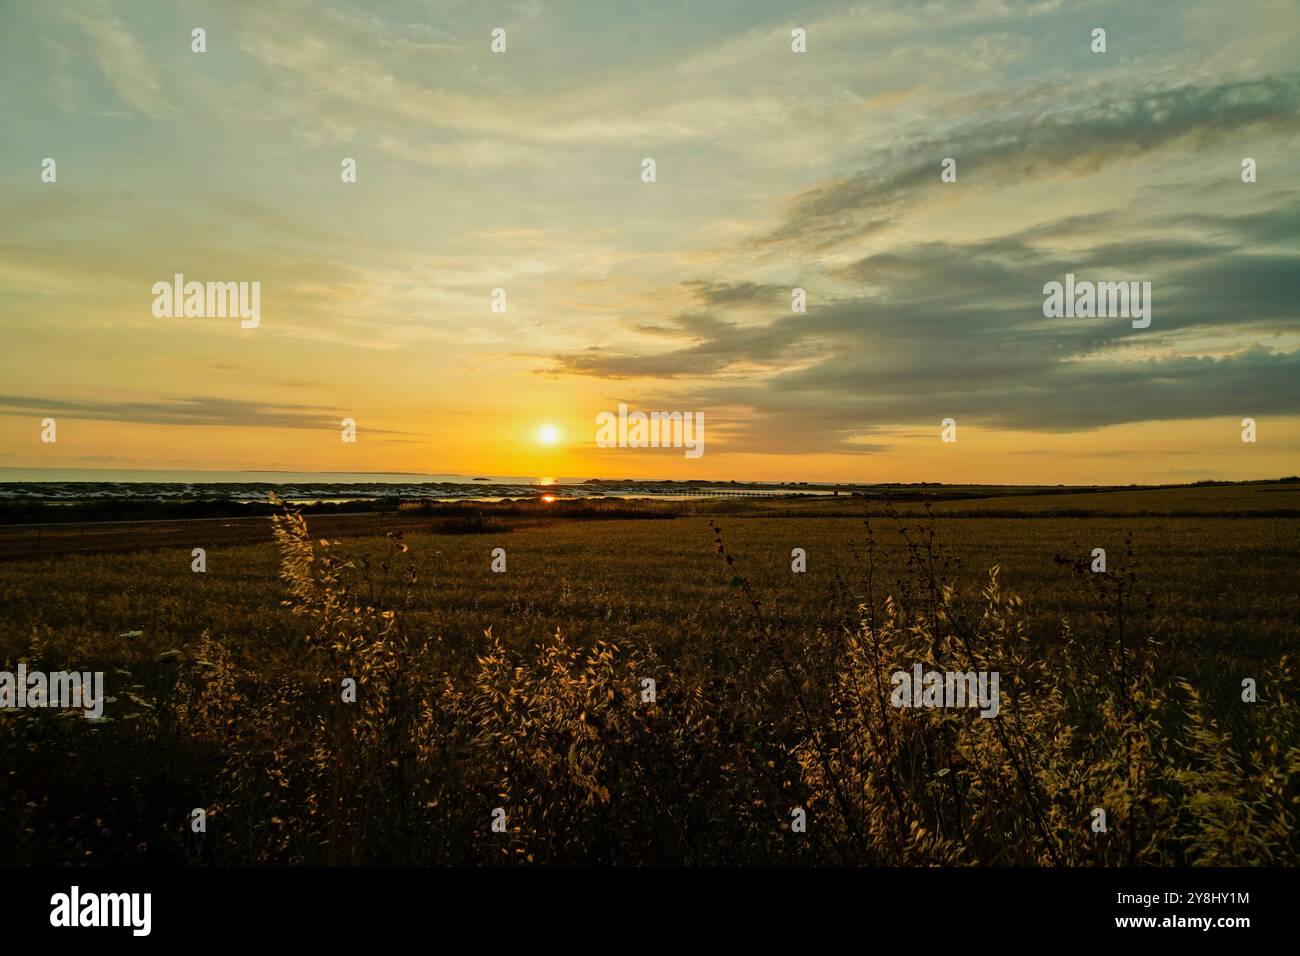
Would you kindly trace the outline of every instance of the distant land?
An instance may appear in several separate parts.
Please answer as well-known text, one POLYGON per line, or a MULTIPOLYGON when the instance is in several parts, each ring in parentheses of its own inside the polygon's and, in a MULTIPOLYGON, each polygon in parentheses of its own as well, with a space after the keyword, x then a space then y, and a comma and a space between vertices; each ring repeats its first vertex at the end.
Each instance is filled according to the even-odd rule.
POLYGON ((793 496, 890 498, 901 501, 920 497, 935 502, 994 498, 1023 495, 1048 495, 1187 488, 1249 486, 1300 482, 1296 476, 1240 482, 1209 480, 1185 483, 1112 485, 986 485, 921 482, 903 483, 777 482, 695 479, 690 480, 565 478, 406 473, 237 471, 223 472, 172 472, 161 470, 54 469, 0 468, 0 502, 12 522, 16 504, 119 504, 265 503, 271 493, 292 503, 379 506, 404 502, 505 501, 546 496, 558 499, 614 498, 781 497, 793 496))
POLYGON ((837 486, 613 480, 549 485, 475 485, 448 483, 166 484, 136 483, 32 483, 0 487, 23 495, 0 497, 0 560, 71 553, 112 552, 178 546, 199 537, 209 545, 244 545, 270 541, 271 524, 265 519, 282 508, 269 497, 273 491, 310 519, 314 532, 332 538, 381 536, 395 531, 417 535, 499 534, 598 522, 617 536, 626 533, 629 520, 673 521, 713 517, 819 521, 899 516, 977 523, 1010 519, 1042 528, 1062 520, 1186 521, 1270 519, 1285 522, 1300 519, 1300 478, 1249 482, 1211 482, 1165 486, 1020 486, 909 484, 837 486))

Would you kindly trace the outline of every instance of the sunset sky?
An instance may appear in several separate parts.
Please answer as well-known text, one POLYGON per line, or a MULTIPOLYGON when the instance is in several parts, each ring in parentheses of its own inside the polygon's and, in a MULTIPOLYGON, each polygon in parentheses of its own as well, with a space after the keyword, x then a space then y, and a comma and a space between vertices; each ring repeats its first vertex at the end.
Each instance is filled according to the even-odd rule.
POLYGON ((1276 477, 1300 472, 1300 8, 1291 0, 864 2, 306 2, 0 2, 0 320, 5 338, 0 402, 0 467, 454 472, 483 475, 1084 484, 1276 477), (1088 280, 1152 282, 1153 322, 1043 317, 1043 285, 1069 273, 1088 280), (706 453, 597 447, 595 416, 622 403, 643 411, 704 412, 706 453), (180 272, 189 280, 261 282, 260 327, 221 318, 155 318, 152 287, 180 272), (1258 443, 1241 442, 1241 418, 1258 420, 1258 443), (357 443, 340 441, 341 418, 357 420, 357 443), (791 312, 791 288, 807 290, 807 313, 791 312), (940 421, 955 418, 958 442, 940 442, 940 421), (1242 157, 1257 160, 1258 182, 1242 183, 1242 157), (44 417, 57 419, 57 443, 40 442, 44 417), (1092 28, 1107 29, 1107 52, 1090 51, 1092 28), (343 158, 357 159, 357 183, 340 181, 343 158), (943 158, 957 159, 957 182, 940 182, 943 158), (507 52, 490 51, 492 28, 507 30, 507 52), (807 53, 790 51, 794 27, 807 30, 807 53), (206 29, 207 53, 191 52, 193 28, 206 29), (57 160, 57 182, 40 181, 44 158, 57 160), (492 312, 492 289, 506 289, 507 312, 492 312), (641 181, 645 157, 656 160, 657 182, 641 181))

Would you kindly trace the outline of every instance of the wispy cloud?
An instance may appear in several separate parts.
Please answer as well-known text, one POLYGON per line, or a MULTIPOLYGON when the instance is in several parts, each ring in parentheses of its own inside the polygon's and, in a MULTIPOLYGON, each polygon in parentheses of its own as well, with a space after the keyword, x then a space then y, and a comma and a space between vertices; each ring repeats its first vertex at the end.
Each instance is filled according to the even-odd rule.
POLYGON ((170 109, 171 105, 156 75, 151 60, 140 43, 116 14, 109 0, 92 0, 88 4, 63 9, 62 14, 84 34, 87 50, 98 66, 104 78, 125 104, 146 115, 158 115, 170 109))
POLYGON ((1031 180, 1044 181, 1100 172, 1104 167, 1174 146, 1195 148, 1217 138, 1259 125, 1274 133, 1300 132, 1300 72, 1255 80, 1213 85, 1185 85, 1170 89, 1114 90, 1104 88, 1092 91, 1092 102, 1061 107, 1044 115, 1025 111, 1001 118, 979 116, 928 140, 898 143, 873 155, 862 171, 820 184, 794 197, 783 223, 761 241, 824 249, 887 228, 922 202, 949 198, 936 189, 941 158, 958 158, 962 188, 997 189, 1031 180))
MULTIPOLYGON (((73 419, 152 425, 259 427, 301 429, 339 429, 340 415, 317 406, 259 402, 207 396, 149 401, 109 401, 85 399, 0 395, 0 414, 64 416, 73 419)), ((405 434, 368 426, 367 431, 379 434, 405 434)))

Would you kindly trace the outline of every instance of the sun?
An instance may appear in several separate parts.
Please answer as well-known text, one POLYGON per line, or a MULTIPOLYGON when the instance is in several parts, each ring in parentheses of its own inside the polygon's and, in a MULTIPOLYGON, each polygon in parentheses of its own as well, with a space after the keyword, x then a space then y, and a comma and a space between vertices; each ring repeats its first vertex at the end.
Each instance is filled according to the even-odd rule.
POLYGON ((543 424, 537 429, 536 438, 539 443, 546 446, 553 446, 558 443, 560 436, 560 431, 554 424, 543 424))

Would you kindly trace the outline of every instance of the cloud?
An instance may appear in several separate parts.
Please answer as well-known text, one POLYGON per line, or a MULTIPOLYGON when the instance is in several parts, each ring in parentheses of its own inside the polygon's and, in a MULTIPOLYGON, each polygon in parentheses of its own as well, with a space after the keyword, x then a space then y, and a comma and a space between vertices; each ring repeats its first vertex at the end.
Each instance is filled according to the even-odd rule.
POLYGON ((115 14, 107 0, 98 0, 88 11, 68 9, 64 15, 80 29, 88 43, 88 51, 115 92, 127 104, 145 115, 158 115, 172 108, 144 50, 115 14))
MULTIPOLYGON (((990 240, 964 243, 923 242, 864 257, 831 271, 858 292, 755 327, 707 313, 678 316, 677 328, 695 333, 689 346, 646 355, 595 348, 556 356, 553 372, 614 380, 644 377, 678 383, 670 394, 675 407, 748 409, 736 431, 746 450, 833 450, 857 454, 874 443, 863 441, 899 425, 953 417, 969 423, 1048 432, 1068 432, 1138 421, 1300 413, 1300 390, 1293 386, 1300 364, 1300 250, 1272 242, 1300 217, 1300 200, 1253 212, 1179 218, 1180 231, 1169 231, 1169 216, 1127 217, 1122 238, 1103 241, 1116 218, 1109 212, 1063 218, 990 240), (1069 271, 1083 279, 1152 281, 1153 323, 1148 330, 1136 330, 1124 319, 1044 319, 1042 284, 1061 279, 1069 271), (1078 249, 1060 246, 1063 236, 1082 241, 1078 249)), ((686 284, 720 308, 766 296, 757 285, 701 281, 686 284)))
POLYGON ((1300 72, 1254 80, 1113 93, 1099 91, 1093 102, 1056 109, 1043 115, 1028 111, 992 120, 985 115, 925 140, 898 142, 871 155, 861 171, 821 183, 795 196, 782 222, 757 244, 786 244, 825 249, 881 231, 915 207, 924 192, 930 199, 947 198, 940 190, 940 160, 955 157, 962 186, 983 189, 1096 173, 1102 168, 1176 145, 1193 147, 1253 126, 1265 126, 1276 132, 1300 131, 1300 72))
POLYGON ((791 291, 790 287, 744 281, 740 282, 729 282, 702 280, 692 280, 683 285, 700 304, 707 306, 741 306, 756 305, 762 308, 769 309, 785 300, 783 304, 788 305, 791 291))
MULTIPOLYGON (((485 434, 540 396, 577 407, 619 389, 633 405, 707 411, 713 449, 776 454, 873 453, 931 431, 938 418, 1048 432, 1203 415, 1281 414, 1294 407, 1298 320, 1300 74, 1286 57, 1295 4, 1266 4, 1247 18, 1206 0, 1140 4, 952 0, 669 6, 646 18, 628 1, 599 8, 523 0, 514 10, 455 0, 385 3, 229 0, 207 58, 189 54, 186 15, 147 18, 131 4, 88 0, 0 36, 0 98, 15 116, 6 211, 16 227, 0 247, 0 319, 17 351, 3 415, 61 415, 155 424, 337 429, 331 402, 373 396, 375 416, 417 434, 459 394, 514 407, 484 412, 485 434), (151 283, 183 270, 190 278, 262 281, 263 324, 254 337, 215 323, 162 323, 149 313, 151 283), (1070 272, 1081 278, 1153 281, 1154 322, 1142 332, 1119 320, 1045 320, 1041 286, 1070 272), (510 55, 490 54, 486 31, 505 13, 510 55), (34 162, 50 153, 60 158, 58 187, 39 183, 34 162), (1111 26, 1111 54, 1086 52, 1092 22, 1111 26), (1258 157, 1261 181, 1248 187, 1236 176, 1241 155, 1258 157), (651 188, 637 178, 641 156, 657 156, 661 180, 651 188), (194 396, 193 376, 220 372, 210 390, 239 400, 194 396), (489 291, 509 288, 509 314, 489 313, 489 291), (789 29, 808 28, 809 53, 790 53, 789 29), (360 181, 341 184, 340 157, 358 158, 360 181), (940 184, 939 160, 957 158, 959 184, 940 184), (808 313, 791 313, 790 287, 808 290, 808 313), (48 76, 46 97, 23 91, 28 76, 48 76)), ((387 439, 394 462, 408 441, 387 439)))
MULTIPOLYGON (((153 401, 107 401, 0 395, 0 414, 13 416, 22 415, 65 416, 72 419, 121 422, 130 424, 201 426, 205 425, 335 430, 340 427, 340 416, 319 406, 258 402, 212 397, 199 397, 153 401)), ((366 432, 380 434, 405 434, 369 427, 366 432)))

